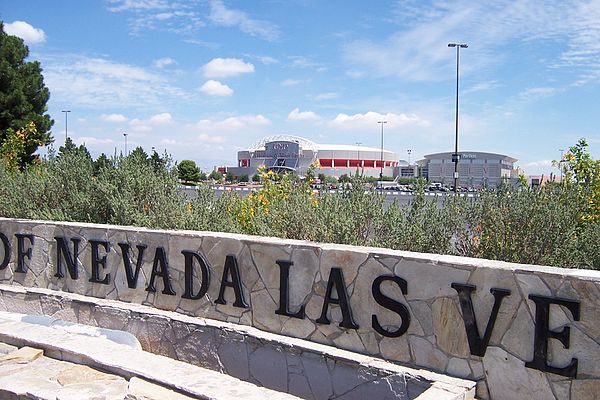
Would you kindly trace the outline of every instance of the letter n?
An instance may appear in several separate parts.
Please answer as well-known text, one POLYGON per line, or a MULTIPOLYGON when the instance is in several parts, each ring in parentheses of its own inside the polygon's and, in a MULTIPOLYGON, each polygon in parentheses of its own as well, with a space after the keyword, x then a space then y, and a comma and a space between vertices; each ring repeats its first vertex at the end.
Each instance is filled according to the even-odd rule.
POLYGON ((77 267, 78 259, 78 250, 80 239, 74 238, 71 239, 73 246, 73 256, 71 255, 66 238, 62 237, 54 237, 57 243, 56 258, 56 265, 57 271, 54 276, 60 278, 64 277, 62 260, 66 262, 67 267, 70 277, 74 280, 78 279, 78 271, 77 267))

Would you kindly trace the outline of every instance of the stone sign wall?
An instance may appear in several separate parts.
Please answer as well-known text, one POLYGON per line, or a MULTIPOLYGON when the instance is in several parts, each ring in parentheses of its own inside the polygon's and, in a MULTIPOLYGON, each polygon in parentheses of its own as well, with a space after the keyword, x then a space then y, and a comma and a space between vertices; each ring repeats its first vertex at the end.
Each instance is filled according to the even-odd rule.
POLYGON ((304 339, 478 381, 477 395, 482 398, 503 399, 568 399, 593 398, 600 390, 600 273, 595 271, 569 270, 445 256, 208 232, 161 231, 115 226, 0 219, 0 283, 67 291, 90 296, 144 304, 189 315, 248 325, 267 331, 304 339))

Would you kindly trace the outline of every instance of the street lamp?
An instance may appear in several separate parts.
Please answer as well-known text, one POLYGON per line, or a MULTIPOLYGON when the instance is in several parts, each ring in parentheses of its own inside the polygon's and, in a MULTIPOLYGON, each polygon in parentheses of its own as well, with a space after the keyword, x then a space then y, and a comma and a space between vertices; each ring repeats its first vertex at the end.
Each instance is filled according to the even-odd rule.
POLYGON ((128 154, 127 139, 128 134, 127 133, 123 133, 123 135, 125 139, 125 156, 129 155, 128 154))
POLYGON ((449 43, 447 47, 456 47, 457 54, 456 61, 456 100, 455 133, 455 149, 454 153, 452 157, 455 165, 454 176, 454 192, 457 193, 458 191, 458 163, 459 159, 458 148, 458 133, 459 101, 459 60, 460 48, 466 48, 469 46, 467 44, 453 43, 449 43))
POLYGON ((360 159, 360 147, 362 144, 362 142, 356 142, 357 148, 357 159, 358 163, 357 167, 358 169, 358 166, 362 166, 362 163, 360 159))
POLYGON ((380 168, 380 184, 382 187, 383 183, 383 163, 384 159, 383 155, 384 149, 384 124, 388 123, 386 121, 379 121, 376 123, 381 124, 381 152, 380 159, 381 157, 380 163, 381 161, 380 168))
POLYGON ((62 110, 61 112, 65 113, 65 143, 66 143, 68 135, 68 113, 72 112, 70 111, 72 110, 62 110))
POLYGON ((562 165, 563 159, 563 155, 564 149, 559 149, 560 153, 560 158, 558 166, 559 166, 561 182, 562 183, 563 174, 562 165))

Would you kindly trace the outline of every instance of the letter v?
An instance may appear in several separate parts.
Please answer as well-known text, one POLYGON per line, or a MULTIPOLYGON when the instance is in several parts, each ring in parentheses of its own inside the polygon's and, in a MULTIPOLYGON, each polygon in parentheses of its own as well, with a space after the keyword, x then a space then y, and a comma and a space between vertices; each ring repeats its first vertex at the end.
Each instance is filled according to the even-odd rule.
POLYGON ((450 286, 458 292, 460 306, 470 349, 472 355, 483 357, 485 354, 498 313, 502 301, 504 297, 510 295, 510 290, 495 288, 491 288, 490 291, 494 297, 494 303, 491 314, 488 320, 483 338, 479 336, 479 331, 473 307, 471 295, 477 286, 465 284, 453 283, 450 286))

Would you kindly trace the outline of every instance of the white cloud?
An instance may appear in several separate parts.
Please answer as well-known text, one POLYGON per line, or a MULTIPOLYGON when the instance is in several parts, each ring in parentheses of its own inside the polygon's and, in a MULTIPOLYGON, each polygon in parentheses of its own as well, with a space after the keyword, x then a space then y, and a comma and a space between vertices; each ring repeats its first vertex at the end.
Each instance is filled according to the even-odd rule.
POLYGON ((332 92, 328 92, 324 93, 321 93, 314 96, 314 100, 319 101, 328 100, 333 99, 339 97, 338 93, 332 92))
POLYGON ((4 30, 7 34, 11 35, 16 36, 24 40, 26 44, 32 44, 43 43, 46 39, 44 31, 41 29, 35 28, 27 22, 21 21, 17 21, 10 23, 4 23, 4 30))
POLYGON ((234 58, 215 58, 201 68, 205 77, 212 78, 218 78, 236 76, 245 73, 253 73, 255 69, 253 64, 244 62, 243 60, 234 58))
POLYGON ((274 57, 268 56, 257 56, 257 59, 261 62, 266 65, 277 64, 279 63, 279 60, 275 59, 274 57))
POLYGON ((539 161, 534 161, 523 164, 522 167, 527 168, 541 168, 539 167, 545 168, 549 168, 553 167, 552 160, 537 160, 539 161))
POLYGON ((198 137, 199 140, 204 142, 217 143, 221 143, 225 142, 225 138, 223 136, 217 135, 204 134, 200 134, 198 137))
POLYGON ((127 119, 124 115, 120 114, 102 114, 99 119, 105 122, 111 122, 120 123, 125 122, 128 120, 127 119))
POLYGON ((529 88, 520 93, 518 97, 523 100, 532 100, 546 97, 551 96, 557 92, 557 88, 547 87, 532 87, 534 88, 529 88))
POLYGON ((229 96, 233 94, 233 90, 227 85, 221 83, 221 82, 214 80, 208 80, 200 87, 200 91, 211 96, 229 96))
POLYGON ((276 40, 279 36, 279 30, 277 26, 269 22, 252 19, 245 13, 239 10, 231 9, 226 8, 221 0, 214 0, 210 1, 211 11, 208 18, 217 25, 228 27, 238 27, 242 32, 247 33, 253 36, 257 36, 267 40, 276 40))
POLYGON ((498 0, 491 2, 474 2, 467 0, 457 0, 452 2, 436 1, 425 3, 415 0, 406 0, 398 3, 389 21, 397 24, 399 28, 385 39, 348 41, 343 47, 343 55, 353 69, 367 70, 370 76, 396 76, 407 81, 433 81, 451 78, 451 69, 457 53, 446 46, 450 42, 465 42, 471 45, 464 52, 469 61, 461 65, 461 71, 466 73, 502 63, 505 57, 504 53, 523 43, 552 44, 544 64, 548 68, 566 68, 582 77, 580 81, 600 80, 600 25, 600 8, 597 1, 566 0, 558 2, 547 2, 532 0, 498 0), (576 71, 573 67, 583 67, 586 71, 576 71))
POLYGON ((114 139, 108 138, 100 138, 83 136, 81 137, 76 137, 75 142, 79 144, 84 144, 87 146, 91 146, 109 144, 115 143, 114 139))
POLYGON ((163 68, 169 65, 171 65, 176 64, 175 60, 169 57, 164 57, 162 58, 161 58, 154 60, 153 65, 158 68, 163 68))
POLYGON ((295 108, 295 109, 291 111, 288 115, 287 119, 291 121, 316 121, 320 120, 320 117, 315 113, 311 111, 305 111, 303 112, 299 111, 299 108, 295 108))
POLYGON ((429 121, 421 119, 421 118, 414 114, 396 114, 392 113, 382 114, 371 111, 362 114, 349 115, 342 113, 339 114, 329 123, 332 127, 348 129, 371 129, 377 125, 378 121, 387 121, 386 127, 394 127, 406 125, 417 125, 426 127, 430 125, 429 121))
POLYGON ((149 120, 150 123, 154 125, 155 124, 165 124, 171 122, 172 118, 171 114, 169 113, 160 113, 162 114, 157 114, 152 116, 149 120))
POLYGON ((283 86, 295 86, 304 83, 308 82, 309 80, 288 79, 287 79, 281 82, 282 87, 283 86))
POLYGON ((108 11, 116 13, 126 13, 130 15, 129 22, 131 33, 137 35, 142 33, 147 30, 153 30, 164 31, 177 34, 192 34, 205 25, 203 18, 195 8, 194 4, 182 1, 154 0, 108 0, 108 11))
POLYGON ((203 119, 194 124, 186 126, 187 128, 192 130, 210 134, 213 131, 231 132, 232 131, 240 131, 248 128, 255 127, 267 126, 271 124, 270 120, 262 115, 258 114, 259 115, 248 115, 229 117, 221 120, 211 119, 203 119))
POLYGON ((160 142, 161 145, 176 145, 177 143, 177 141, 170 139, 161 139, 160 142))
POLYGON ((91 58, 75 55, 47 56, 42 59, 44 67, 44 79, 52 94, 53 99, 69 104, 77 104, 81 107, 92 107, 98 109, 107 109, 119 107, 142 107, 150 105, 163 105, 175 98, 180 98, 187 95, 185 91, 170 84, 167 77, 133 65, 118 63, 102 58, 91 58))
POLYGON ((148 132, 152 131, 154 126, 159 125, 163 125, 171 122, 172 118, 171 113, 162 113, 160 114, 156 114, 147 119, 141 119, 135 118, 130 121, 129 124, 132 130, 136 132, 148 132))

